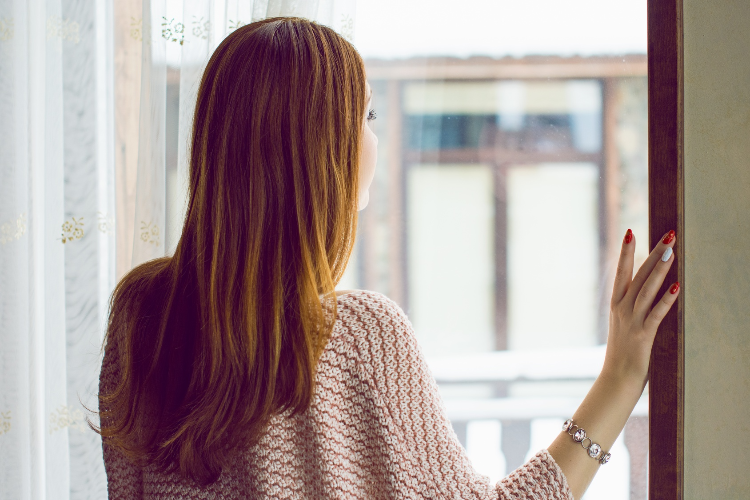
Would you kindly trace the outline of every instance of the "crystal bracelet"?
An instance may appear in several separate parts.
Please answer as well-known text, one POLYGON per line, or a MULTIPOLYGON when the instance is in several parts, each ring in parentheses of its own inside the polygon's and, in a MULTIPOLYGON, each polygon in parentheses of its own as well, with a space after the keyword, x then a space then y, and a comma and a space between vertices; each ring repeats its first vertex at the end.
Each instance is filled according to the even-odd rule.
POLYGON ((598 460, 601 465, 605 464, 610 460, 611 454, 609 453, 603 453, 601 446, 586 436, 585 430, 574 423, 572 419, 568 419, 563 425, 562 430, 572 436, 574 441, 581 444, 582 447, 587 450, 589 456, 598 460), (589 441, 589 445, 585 447, 584 443, 587 439, 589 441))

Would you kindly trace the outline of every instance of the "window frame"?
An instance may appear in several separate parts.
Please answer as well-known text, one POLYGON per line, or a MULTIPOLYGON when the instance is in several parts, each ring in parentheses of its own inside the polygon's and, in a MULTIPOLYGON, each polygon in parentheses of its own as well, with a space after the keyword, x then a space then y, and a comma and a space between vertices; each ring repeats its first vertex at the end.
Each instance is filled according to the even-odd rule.
MULTIPOLYGON (((649 245, 652 249, 667 230, 674 229, 678 234, 675 248, 676 258, 662 287, 662 294, 673 281, 684 281, 684 239, 683 126, 683 33, 682 0, 647 0, 648 82, 649 245)), ((649 497, 663 499, 683 499, 684 425, 684 300, 681 293, 675 305, 661 323, 652 348, 649 379, 649 497)))

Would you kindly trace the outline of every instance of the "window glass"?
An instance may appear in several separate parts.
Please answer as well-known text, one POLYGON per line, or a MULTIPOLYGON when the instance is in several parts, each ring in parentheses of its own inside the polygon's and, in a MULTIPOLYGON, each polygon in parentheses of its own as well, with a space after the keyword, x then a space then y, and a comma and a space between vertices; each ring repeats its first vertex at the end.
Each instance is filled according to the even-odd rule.
MULTIPOLYGON (((354 43, 365 59, 377 120, 370 123, 378 137, 378 163, 367 209, 360 211, 356 251, 339 288, 362 288, 382 292, 400 304, 409 317, 438 384, 451 421, 475 468, 495 482, 551 443, 587 393, 603 362, 612 284, 623 234, 630 227, 637 236, 636 267, 648 254, 646 2, 575 1, 559 2, 536 0, 525 2, 470 0, 459 5, 441 0, 358 0, 354 43)), ((585 500, 647 498, 647 390, 612 451, 613 460, 602 468, 586 494, 585 500)))

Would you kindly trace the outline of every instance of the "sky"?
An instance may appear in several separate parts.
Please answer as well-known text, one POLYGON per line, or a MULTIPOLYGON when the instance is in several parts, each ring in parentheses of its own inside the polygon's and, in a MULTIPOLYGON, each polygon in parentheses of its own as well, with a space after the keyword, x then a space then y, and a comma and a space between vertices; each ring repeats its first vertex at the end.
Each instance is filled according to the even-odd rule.
POLYGON ((400 58, 415 56, 443 56, 468 57, 475 55, 521 57, 527 55, 591 55, 646 54, 646 0, 385 0, 357 0, 354 43, 363 57, 400 58))
MULTIPOLYGON (((480 55, 493 57, 537 55, 571 56, 637 54, 646 54, 646 0, 340 0, 355 2, 354 44, 365 58, 406 58, 416 56, 442 56, 465 57, 480 55)), ((214 49, 223 37, 226 0, 209 0, 215 9, 217 38, 213 42, 214 49)), ((191 0, 166 0, 166 18, 183 21, 183 2, 191 0)), ((181 54, 178 44, 166 44, 166 58, 169 65, 179 65, 181 54)), ((251 9, 254 0, 232 0, 243 7, 243 12, 251 9)), ((161 36, 158 23, 154 28, 155 37, 161 36)))

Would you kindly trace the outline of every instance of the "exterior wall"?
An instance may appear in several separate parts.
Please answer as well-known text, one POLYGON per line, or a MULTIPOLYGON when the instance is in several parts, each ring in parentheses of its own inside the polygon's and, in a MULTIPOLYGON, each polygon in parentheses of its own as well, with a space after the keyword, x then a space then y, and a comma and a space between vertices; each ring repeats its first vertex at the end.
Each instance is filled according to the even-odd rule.
POLYGON ((684 0, 684 7, 685 170, 685 276, 683 285, 685 313, 685 453, 684 488, 686 499, 750 499, 750 475, 746 472, 750 457, 750 303, 750 92, 750 30, 750 3, 745 0, 722 0, 715 2, 684 0))

